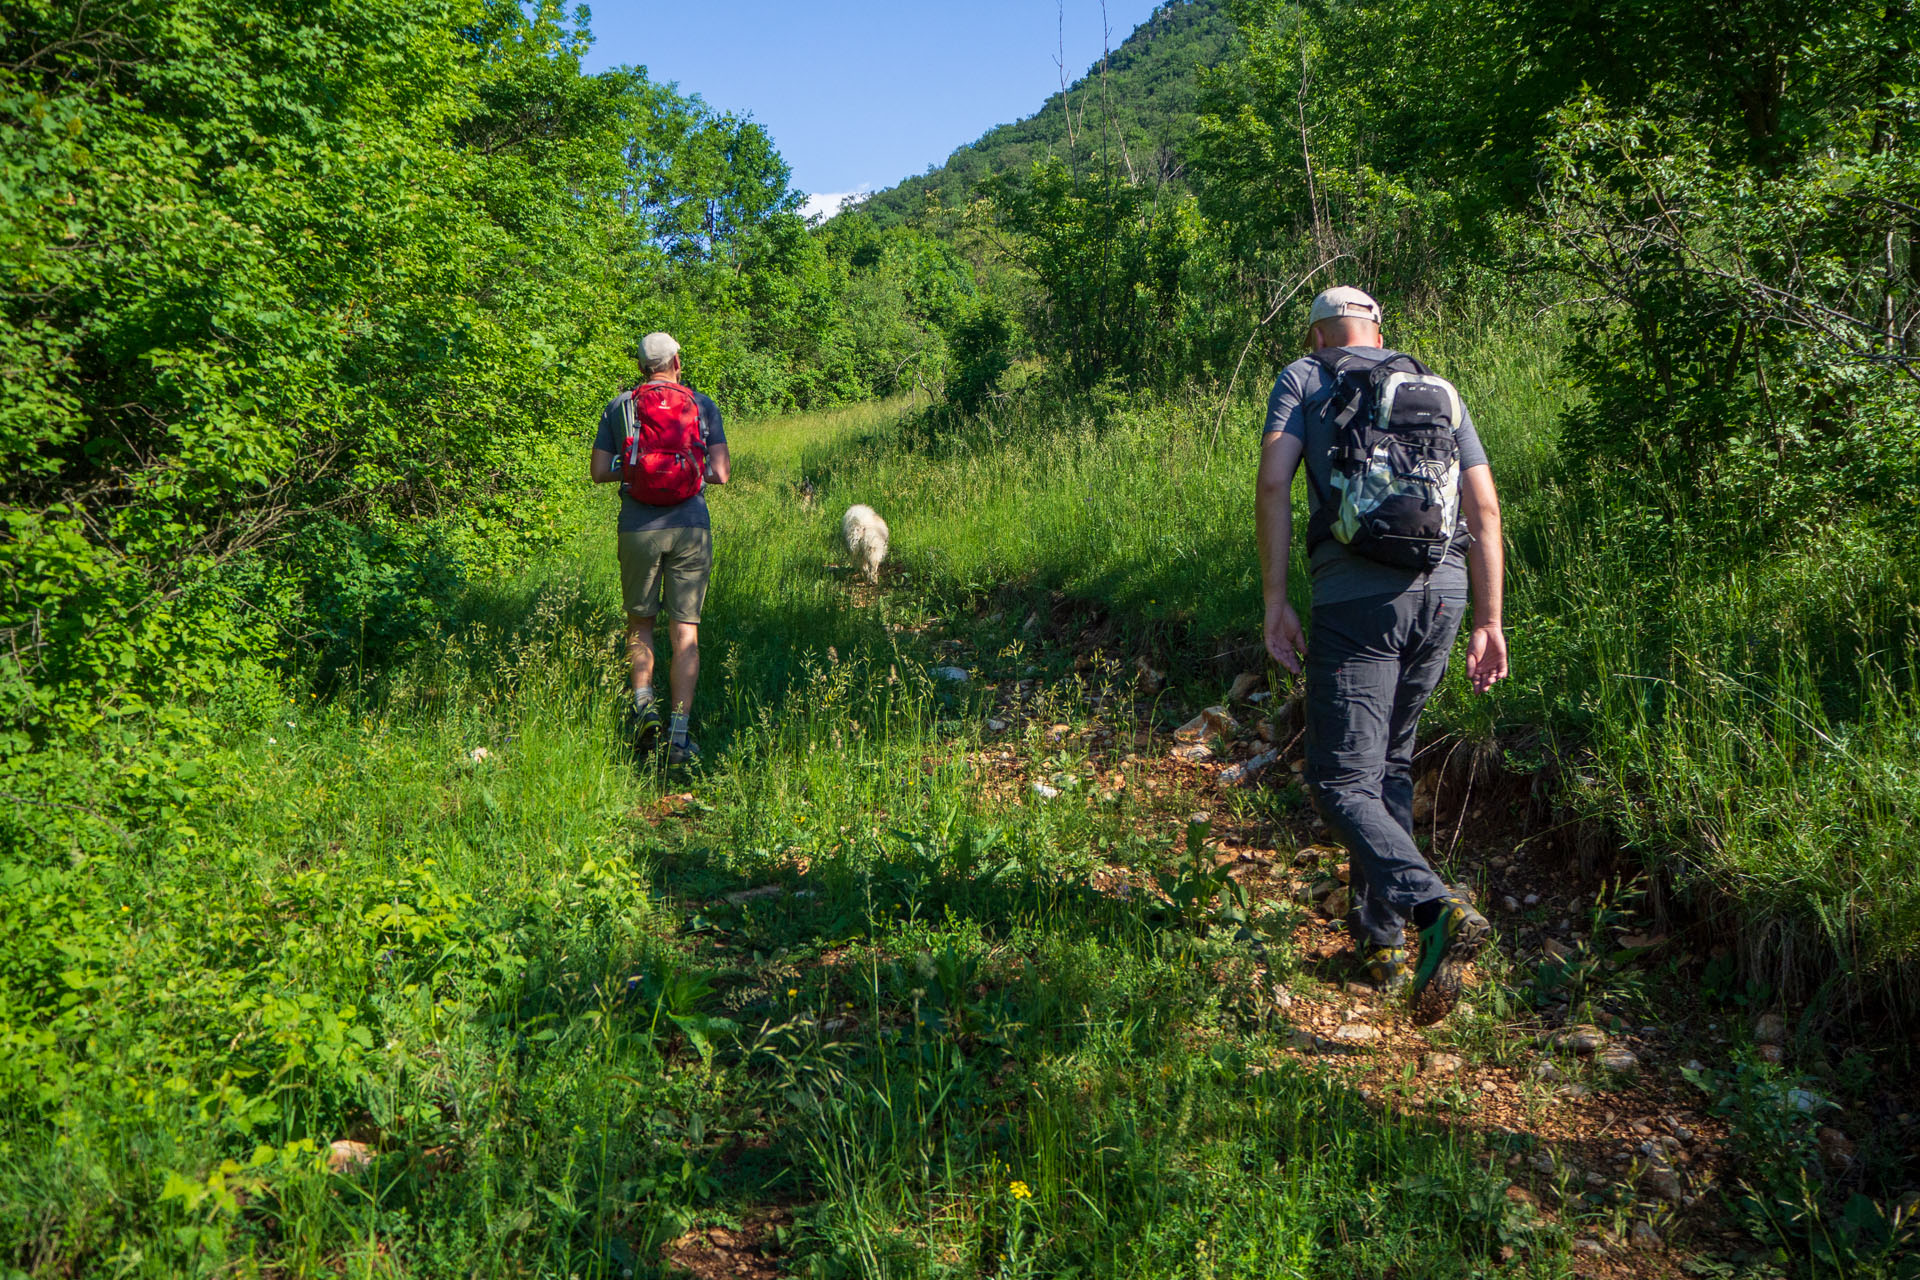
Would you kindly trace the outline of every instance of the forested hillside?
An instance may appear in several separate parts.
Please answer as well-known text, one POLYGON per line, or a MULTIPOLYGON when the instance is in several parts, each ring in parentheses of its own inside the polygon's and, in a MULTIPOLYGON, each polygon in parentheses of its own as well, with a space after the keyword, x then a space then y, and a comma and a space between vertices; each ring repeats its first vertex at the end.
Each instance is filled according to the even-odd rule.
POLYGON ((1913 1278, 1920 1219, 1920 550, 1920 20, 1911 3, 1175 0, 1034 114, 817 227, 764 127, 629 68, 585 74, 586 11, 492 0, 0 5, 0 1272, 30 1276, 1706 1275, 1913 1278), (1415 810, 1423 846, 1492 916, 1498 935, 1456 1017, 1427 1029, 1354 977, 1338 928, 1350 890, 1299 785, 1296 690, 1263 656, 1251 502, 1265 390, 1300 349, 1308 299, 1329 283, 1361 284, 1385 302, 1387 336, 1459 383, 1505 498, 1513 677, 1482 698, 1446 683, 1430 707, 1415 810), (633 744, 610 499, 585 482, 590 431, 653 328, 681 339, 687 376, 727 413, 735 476, 711 496, 717 548, 691 772, 633 744), (838 520, 857 501, 883 511, 894 546, 876 583, 847 571, 838 520))
POLYGON ((1175 0, 1164 5, 1084 74, 1047 99, 1033 116, 991 129, 974 142, 956 149, 942 164, 871 196, 859 207, 879 225, 889 226, 924 216, 929 202, 952 208, 963 207, 982 178, 1024 168, 1051 155, 1108 150, 1123 154, 1136 178, 1163 180, 1177 174, 1185 164, 1183 145, 1195 125, 1200 70, 1221 65, 1235 45, 1237 33, 1223 0, 1175 0))

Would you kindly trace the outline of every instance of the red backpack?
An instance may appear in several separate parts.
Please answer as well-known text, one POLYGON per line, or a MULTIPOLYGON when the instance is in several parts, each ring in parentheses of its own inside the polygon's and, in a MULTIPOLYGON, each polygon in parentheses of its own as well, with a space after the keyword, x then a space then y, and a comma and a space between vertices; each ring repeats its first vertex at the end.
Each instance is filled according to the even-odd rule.
POLYGON ((704 487, 706 445, 697 403, 692 392, 680 383, 652 380, 633 389, 627 402, 622 491, 639 503, 655 506, 672 506, 698 495, 704 487))

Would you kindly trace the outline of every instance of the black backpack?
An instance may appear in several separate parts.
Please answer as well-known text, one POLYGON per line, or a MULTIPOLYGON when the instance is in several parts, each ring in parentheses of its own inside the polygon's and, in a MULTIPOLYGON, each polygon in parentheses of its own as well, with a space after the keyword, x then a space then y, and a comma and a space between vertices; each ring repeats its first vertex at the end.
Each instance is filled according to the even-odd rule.
POLYGON ((1324 409, 1332 429, 1331 493, 1320 493, 1308 530, 1309 552, 1330 537, 1376 562, 1421 572, 1430 571, 1442 562, 1458 531, 1459 453, 1456 431, 1462 412, 1457 389, 1414 358, 1399 352, 1369 366, 1364 358, 1336 349, 1312 352, 1334 385, 1324 409))

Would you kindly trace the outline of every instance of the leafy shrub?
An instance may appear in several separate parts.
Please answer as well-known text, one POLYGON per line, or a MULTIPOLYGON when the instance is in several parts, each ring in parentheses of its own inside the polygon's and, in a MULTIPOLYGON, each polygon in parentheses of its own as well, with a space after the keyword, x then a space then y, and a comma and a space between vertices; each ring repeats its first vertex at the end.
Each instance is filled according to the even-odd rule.
POLYGON ((1013 324, 999 303, 983 299, 979 304, 962 312, 946 336, 954 364, 946 382, 946 398, 962 414, 976 414, 984 408, 1012 363, 1013 324))

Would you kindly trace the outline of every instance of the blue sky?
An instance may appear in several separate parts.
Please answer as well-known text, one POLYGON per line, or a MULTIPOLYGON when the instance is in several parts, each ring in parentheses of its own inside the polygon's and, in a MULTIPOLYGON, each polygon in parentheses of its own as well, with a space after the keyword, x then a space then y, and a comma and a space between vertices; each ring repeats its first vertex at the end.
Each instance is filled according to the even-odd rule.
MULTIPOLYGON (((1068 81, 1081 75, 1103 49, 1103 12, 1097 0, 980 0, 967 4, 866 0, 811 5, 771 0, 697 0, 672 6, 648 0, 593 5, 591 25, 597 40, 587 62, 592 71, 623 64, 645 65, 655 80, 676 82, 716 108, 750 112, 770 133, 792 169, 795 188, 819 197, 883 188, 944 160, 951 151, 995 125, 1029 115, 1058 87, 1062 18, 1068 81)), ((1114 48, 1156 8, 1156 0, 1107 0, 1104 19, 1114 48)))

